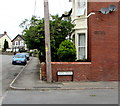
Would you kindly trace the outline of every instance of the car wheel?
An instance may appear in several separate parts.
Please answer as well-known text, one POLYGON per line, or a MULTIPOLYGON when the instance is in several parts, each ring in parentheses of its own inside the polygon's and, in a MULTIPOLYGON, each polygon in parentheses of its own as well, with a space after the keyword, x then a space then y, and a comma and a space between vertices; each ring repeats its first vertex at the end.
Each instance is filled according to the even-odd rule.
POLYGON ((26 62, 24 62, 24 65, 26 65, 26 62))
POLYGON ((15 62, 13 60, 12 64, 15 65, 15 62))

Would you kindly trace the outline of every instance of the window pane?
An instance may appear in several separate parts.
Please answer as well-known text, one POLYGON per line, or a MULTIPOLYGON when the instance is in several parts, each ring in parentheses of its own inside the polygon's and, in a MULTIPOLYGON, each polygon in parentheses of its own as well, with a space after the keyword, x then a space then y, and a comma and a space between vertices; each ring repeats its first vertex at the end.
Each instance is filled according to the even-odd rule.
POLYGON ((85 59, 85 53, 86 55, 85 51, 85 47, 79 47, 78 50, 78 59, 85 59))
POLYGON ((86 0, 78 0, 77 5, 76 16, 86 15, 85 14, 85 10, 86 6, 85 3, 86 5, 86 0))
POLYGON ((86 42, 85 38, 85 34, 79 34, 78 40, 79 38, 78 42, 78 46, 84 46, 85 48, 85 42, 86 42))
POLYGON ((18 45, 18 41, 15 41, 15 45, 18 45))
POLYGON ((23 46, 24 46, 24 41, 22 41, 24 40, 20 41, 20 45, 23 46))

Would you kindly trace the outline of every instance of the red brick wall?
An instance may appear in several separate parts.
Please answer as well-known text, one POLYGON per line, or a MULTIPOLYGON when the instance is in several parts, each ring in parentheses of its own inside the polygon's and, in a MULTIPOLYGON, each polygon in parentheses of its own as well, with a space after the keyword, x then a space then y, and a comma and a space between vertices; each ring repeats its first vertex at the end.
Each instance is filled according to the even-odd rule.
POLYGON ((118 73, 119 76, 118 77, 120 82, 120 3, 119 1, 119 6, 118 15, 119 13, 118 18, 118 32, 119 30, 118 35, 118 41, 119 39, 118 44, 118 48, 119 46, 118 53, 118 67, 119 75, 118 73))
MULTIPOLYGON (((52 62, 52 75, 53 81, 72 81, 70 80, 77 81, 89 81, 91 78, 91 63, 89 62, 83 62, 85 63, 81 62, 52 62), (72 76, 57 76, 57 72, 61 72, 64 71, 62 72, 67 71, 73 71, 73 78, 72 80, 72 76)), ((45 64, 43 64, 41 65, 42 71, 42 76, 45 77, 46 77, 46 75, 45 64)))
MULTIPOLYGON (((92 80, 99 81, 114 80, 118 80, 118 8, 117 11, 115 11, 106 15, 103 14, 98 12, 94 12, 97 14, 91 16, 89 19, 89 36, 91 41, 88 42, 90 42, 90 46, 89 48, 91 52, 91 56, 92 67, 92 71, 91 76, 92 74, 92 80)), ((89 5, 89 12, 99 11, 102 8, 108 7, 111 4, 118 5, 118 3, 114 3, 114 2, 111 3, 107 2, 108 3, 103 2, 90 2, 89 5)))
MULTIPOLYGON (((89 2, 88 5, 88 13, 93 12, 97 13, 95 15, 91 15, 88 19, 88 43, 88 56, 90 61, 91 59, 91 62, 85 63, 87 62, 81 63, 83 62, 68 62, 70 63, 65 62, 59 63, 61 62, 52 63, 52 71, 53 81, 70 81, 72 77, 68 76, 62 76, 57 77, 57 72, 60 71, 73 71, 74 75, 73 76, 73 81, 114 81, 118 80, 118 72, 120 65, 120 57, 118 58, 120 51, 120 28, 118 27, 120 23, 120 4, 112 2, 113 3, 107 2, 108 3, 102 2, 89 2), (118 8, 117 10, 106 15, 103 14, 98 12, 101 8, 105 8, 112 4, 113 6, 113 4, 118 6, 118 8)), ((42 68, 42 73, 43 77, 46 76, 45 71, 45 65, 43 65, 42 68)))

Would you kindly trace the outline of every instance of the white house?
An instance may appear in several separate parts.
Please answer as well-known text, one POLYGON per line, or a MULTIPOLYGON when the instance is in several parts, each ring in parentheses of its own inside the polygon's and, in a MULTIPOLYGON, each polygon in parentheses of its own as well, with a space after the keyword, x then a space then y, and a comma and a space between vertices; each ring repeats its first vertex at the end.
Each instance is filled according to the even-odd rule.
POLYGON ((27 50, 27 47, 25 43, 25 40, 23 36, 18 34, 12 41, 12 47, 13 51, 16 51, 17 52, 21 49, 27 50))
POLYGON ((74 41, 77 51, 77 60, 82 59, 87 59, 87 27, 88 29, 87 24, 87 0, 70 0, 71 3, 72 1, 72 15, 71 13, 72 17, 71 15, 72 23, 73 23, 77 26, 74 27, 74 29, 75 30, 71 37, 75 40, 74 41))
POLYGON ((10 38, 7 34, 7 32, 4 32, 4 34, 0 34, 0 52, 4 47, 4 45, 5 39, 8 43, 9 48, 12 48, 12 43, 10 38))

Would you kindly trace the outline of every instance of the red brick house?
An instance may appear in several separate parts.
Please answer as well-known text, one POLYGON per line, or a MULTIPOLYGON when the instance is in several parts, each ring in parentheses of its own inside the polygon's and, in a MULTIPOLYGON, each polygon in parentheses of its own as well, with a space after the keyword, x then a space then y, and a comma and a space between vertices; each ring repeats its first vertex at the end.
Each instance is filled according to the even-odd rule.
POLYGON ((88 25, 89 31, 88 36, 89 34, 88 40, 89 42, 88 47, 88 56, 91 61, 92 65, 91 66, 91 80, 109 80, 113 81, 114 80, 118 80, 119 63, 118 58, 119 54, 120 46, 118 45, 120 41, 119 37, 120 35, 119 25, 120 17, 120 2, 89 2, 88 5, 88 12, 95 11, 95 15, 91 16, 88 20, 88 25), (111 5, 116 5, 117 7, 116 11, 111 12, 105 15, 99 12, 98 12, 101 8, 110 6, 111 5))
MULTIPOLYGON (((94 15, 92 15, 88 18, 86 18, 87 20, 87 28, 86 26, 87 33, 86 37, 87 45, 86 47, 87 49, 85 54, 87 55, 86 58, 91 62, 52 62, 52 80, 55 81, 118 81, 120 61, 119 53, 120 51, 120 31, 119 27, 120 21, 120 2, 88 2, 87 5, 87 15, 91 13, 94 13, 94 15), (107 14, 104 14, 100 12, 101 8, 107 8, 111 5, 115 5, 117 8, 116 10, 107 14), (58 75, 58 72, 74 72, 70 75, 58 75)), ((46 76, 45 65, 42 64, 42 76, 44 77, 46 76)), ((78 39, 76 39, 76 43, 78 43, 78 39)), ((74 0, 72 0, 73 3, 74 0)))

